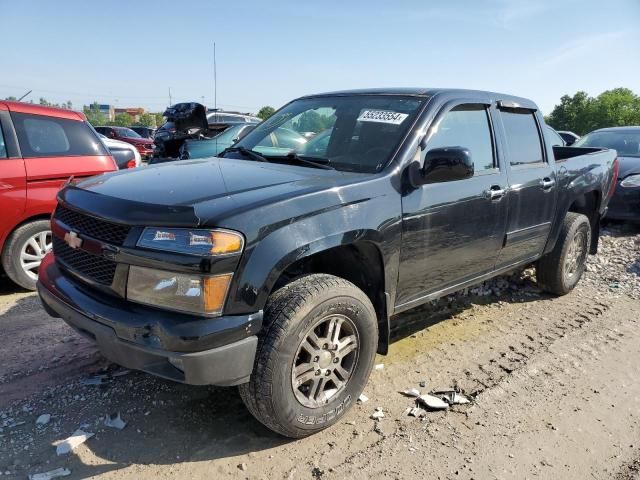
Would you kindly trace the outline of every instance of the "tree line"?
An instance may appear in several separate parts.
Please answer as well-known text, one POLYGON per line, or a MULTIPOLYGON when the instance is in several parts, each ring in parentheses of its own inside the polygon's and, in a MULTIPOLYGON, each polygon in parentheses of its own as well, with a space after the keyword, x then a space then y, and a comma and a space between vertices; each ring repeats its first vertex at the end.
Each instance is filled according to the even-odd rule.
MULTIPOLYGON (((545 119, 547 123, 557 130, 569 130, 581 135, 600 128, 618 126, 640 125, 640 96, 627 88, 617 88, 603 92, 594 98, 584 91, 577 91, 573 96, 567 95, 562 96, 559 103, 545 119)), ((116 114, 113 121, 109 121, 107 117, 99 111, 97 101, 90 107, 84 107, 84 112, 89 122, 94 125, 104 125, 129 126, 133 125, 150 126, 160 126, 164 120, 161 113, 145 113, 134 123, 133 118, 127 113, 116 114)), ((305 112, 298 121, 296 128, 300 131, 320 131, 333 123, 332 118, 319 115, 315 112, 305 112)), ((73 109, 71 101, 64 102, 60 104, 53 103, 40 96, 38 104, 42 105, 73 109)), ((274 114, 276 110, 270 106, 263 106, 256 115, 264 121, 274 114)), ((12 96, 5 100, 17 100, 12 96)), ((35 103, 32 99, 29 103, 35 103)))
POLYGON ((559 103, 545 119, 547 123, 557 130, 567 130, 583 135, 599 128, 636 125, 640 125, 640 96, 627 88, 616 88, 602 93, 596 97, 592 97, 583 91, 579 91, 572 96, 566 95, 562 96, 559 103))
POLYGON ((125 112, 116 114, 111 122, 99 109, 99 104, 95 102, 89 107, 85 106, 83 110, 85 115, 90 123, 95 126, 100 126, 109 125, 127 127, 134 125, 137 126, 154 127, 162 125, 164 123, 164 119, 161 113, 145 113, 139 116, 138 120, 134 122, 134 118, 129 114, 125 112))

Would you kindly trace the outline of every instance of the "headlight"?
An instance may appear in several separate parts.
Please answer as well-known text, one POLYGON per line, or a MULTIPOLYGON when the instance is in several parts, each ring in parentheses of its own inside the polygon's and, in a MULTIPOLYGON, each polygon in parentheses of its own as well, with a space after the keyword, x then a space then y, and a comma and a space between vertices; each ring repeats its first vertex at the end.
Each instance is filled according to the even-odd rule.
POLYGON ((209 276, 194 274, 171 272, 135 266, 130 266, 127 288, 127 299, 140 303, 168 309, 192 313, 210 315, 217 315, 222 312, 232 275, 228 274, 209 276))
POLYGON ((640 185, 640 174, 634 174, 636 175, 631 175, 625 178, 620 184, 621 187, 629 188, 630 187, 639 187, 640 185))
POLYGON ((234 254, 243 251, 244 237, 239 233, 226 230, 214 230, 146 227, 137 243, 138 246, 151 249, 206 256, 234 254))

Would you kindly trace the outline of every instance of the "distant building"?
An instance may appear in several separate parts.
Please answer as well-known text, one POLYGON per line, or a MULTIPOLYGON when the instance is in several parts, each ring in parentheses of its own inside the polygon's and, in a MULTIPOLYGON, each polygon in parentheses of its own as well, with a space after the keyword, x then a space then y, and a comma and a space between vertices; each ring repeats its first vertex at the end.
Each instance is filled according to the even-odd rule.
POLYGON ((144 114, 145 113, 145 109, 140 107, 132 107, 128 108, 115 108, 115 114, 126 113, 130 115, 133 121, 134 122, 138 122, 140 120, 140 116, 144 114))
POLYGON ((106 104, 93 104, 84 107, 92 111, 97 107, 98 111, 106 117, 108 121, 113 121, 115 117, 115 109, 112 105, 106 104))

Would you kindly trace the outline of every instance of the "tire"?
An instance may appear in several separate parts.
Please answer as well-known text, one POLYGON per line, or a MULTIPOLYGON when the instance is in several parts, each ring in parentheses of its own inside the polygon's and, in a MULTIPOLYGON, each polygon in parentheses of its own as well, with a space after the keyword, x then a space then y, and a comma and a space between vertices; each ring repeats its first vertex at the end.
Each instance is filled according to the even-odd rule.
POLYGON ((588 218, 584 215, 572 212, 568 212, 564 220, 554 249, 539 260, 536 269, 537 282, 543 290, 556 295, 564 295, 570 292, 576 285, 580 279, 585 269, 591 240, 591 226, 588 218))
POLYGON ((284 286, 270 297, 265 308, 265 323, 258 344, 254 368, 249 383, 238 386, 240 395, 248 410, 266 427, 281 435, 292 438, 302 438, 331 426, 354 404, 366 385, 373 366, 378 343, 377 317, 369 298, 353 284, 341 278, 324 274, 313 274, 298 279, 284 286), (330 338, 337 329, 336 342, 330 338))
POLYGON ((2 265, 8 277, 18 285, 28 290, 35 290, 39 264, 43 257, 51 248, 51 241, 50 222, 46 220, 37 220, 22 225, 12 232, 5 244, 2 256, 2 265), (29 244, 32 238, 36 244, 29 244))

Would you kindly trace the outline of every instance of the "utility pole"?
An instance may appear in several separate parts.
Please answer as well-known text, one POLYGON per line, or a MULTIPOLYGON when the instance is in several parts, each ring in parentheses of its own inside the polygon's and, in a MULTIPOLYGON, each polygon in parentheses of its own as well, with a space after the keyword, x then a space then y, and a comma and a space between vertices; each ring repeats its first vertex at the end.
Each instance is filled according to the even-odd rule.
POLYGON ((214 110, 216 113, 216 122, 217 120, 217 78, 216 57, 216 44, 214 41, 213 46, 213 57, 214 89, 214 110))
POLYGON ((169 98, 169 106, 173 105, 172 104, 171 87, 168 88, 169 98))

